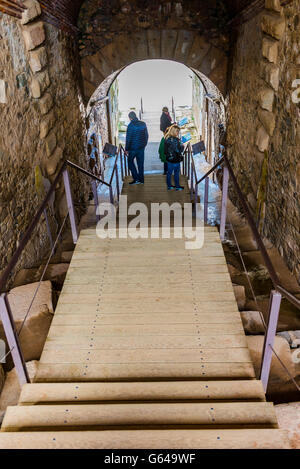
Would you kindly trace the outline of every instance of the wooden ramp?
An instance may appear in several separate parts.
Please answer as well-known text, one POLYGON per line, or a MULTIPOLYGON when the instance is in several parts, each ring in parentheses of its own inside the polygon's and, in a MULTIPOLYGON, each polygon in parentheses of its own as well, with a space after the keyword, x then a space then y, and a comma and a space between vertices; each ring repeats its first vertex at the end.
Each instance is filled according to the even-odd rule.
MULTIPOLYGON (((0 435, 0 448, 129 448, 289 448, 286 433, 278 429, 273 404, 266 402, 261 383, 256 379, 220 240, 216 227, 205 227, 204 245, 200 250, 186 249, 186 239, 98 239, 94 228, 82 230, 76 247, 39 365, 34 383, 23 386, 19 406, 7 408, 0 435)), ((163 198, 162 177, 157 177, 157 189, 152 175, 152 192, 146 186, 124 187, 131 199, 139 200, 153 193, 163 198)), ((180 203, 185 202, 186 194, 178 193, 180 203)), ((175 192, 170 196, 165 192, 165 197, 177 197, 175 192)))

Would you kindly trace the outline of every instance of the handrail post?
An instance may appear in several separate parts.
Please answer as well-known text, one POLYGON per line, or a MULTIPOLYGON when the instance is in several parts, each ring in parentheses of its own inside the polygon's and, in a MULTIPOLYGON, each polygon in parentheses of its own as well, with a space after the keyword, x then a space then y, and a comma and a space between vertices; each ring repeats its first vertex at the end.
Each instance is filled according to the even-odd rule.
POLYGON ((221 211, 220 230, 220 237, 222 241, 224 240, 225 236, 225 228, 226 222, 227 206, 228 194, 229 172, 226 163, 223 167, 223 172, 222 193, 221 211))
POLYGON ((129 169, 128 158, 125 154, 125 169, 126 171, 125 172, 127 178, 129 175, 129 169))
POLYGON ((78 240, 78 235, 75 217, 75 213, 72 195, 70 183, 69 174, 67 169, 66 168, 63 172, 63 176, 66 195, 67 203, 69 214, 70 222, 71 226, 72 236, 74 244, 76 244, 78 240))
POLYGON ((195 183, 194 199, 194 212, 195 216, 197 212, 198 194, 198 185, 199 184, 195 183))
POLYGON ((13 360, 18 378, 21 387, 22 386, 27 383, 30 383, 30 379, 27 370, 25 360, 21 348, 18 335, 16 330, 11 310, 8 299, 6 294, 2 294, 0 297, 0 315, 3 326, 7 340, 8 344, 13 360))
POLYGON ((118 167, 116 163, 115 171, 116 177, 116 181, 117 195, 117 199, 119 202, 120 193, 119 180, 118 167))
POLYGON ((127 177, 127 157, 125 153, 125 149, 123 152, 123 154, 124 162, 123 160, 124 166, 124 178, 127 177))
POLYGON ((94 200, 95 204, 95 208, 96 218, 98 222, 100 220, 100 216, 97 213, 97 211, 99 203, 97 188, 97 184, 95 180, 94 179, 91 183, 93 195, 94 200))
POLYGON ((190 189, 191 201, 193 200, 194 184, 194 172, 192 167, 191 169, 191 180, 190 189))
POLYGON ((204 223, 207 224, 208 218, 208 206, 209 188, 209 177, 206 177, 205 180, 204 200, 204 223))
POLYGON ((276 335, 278 319, 279 315, 281 301, 282 297, 280 293, 272 289, 269 302, 268 322, 267 329, 265 335, 263 350, 261 366, 260 373, 259 377, 262 382, 265 393, 266 393, 268 385, 272 356, 272 349, 274 344, 274 340, 276 335))
POLYGON ((123 182, 124 180, 124 170, 123 163, 124 163, 123 159, 124 157, 122 148, 121 145, 119 149, 120 158, 121 172, 121 176, 123 182))
POLYGON ((113 206, 114 203, 114 201, 113 192, 112 185, 110 185, 109 190, 110 198, 110 202, 113 206))

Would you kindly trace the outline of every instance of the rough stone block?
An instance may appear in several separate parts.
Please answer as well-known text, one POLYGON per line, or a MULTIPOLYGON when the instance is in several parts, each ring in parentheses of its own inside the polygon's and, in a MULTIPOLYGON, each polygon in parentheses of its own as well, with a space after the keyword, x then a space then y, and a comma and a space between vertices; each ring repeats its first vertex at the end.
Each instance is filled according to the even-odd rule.
POLYGON ((270 112, 272 112, 273 108, 274 96, 274 92, 272 89, 268 88, 264 88, 260 91, 259 96, 260 104, 262 108, 270 112))
POLYGON ((258 111, 258 115, 260 120, 269 136, 272 136, 274 132, 275 126, 275 118, 274 114, 268 111, 261 109, 258 111))
POLYGON ((53 130, 47 137, 45 140, 45 148, 47 156, 50 157, 54 150, 55 150, 57 142, 56 136, 53 130))
POLYGON ((55 151, 53 155, 48 159, 45 165, 46 167, 47 174, 50 176, 51 176, 56 173, 55 172, 58 166, 60 161, 62 160, 63 155, 63 151, 59 146, 55 151))
POLYGON ((31 69, 33 73, 36 73, 43 69, 47 64, 48 59, 47 56, 46 48, 44 47, 40 47, 40 48, 30 52, 30 58, 29 60, 31 69))
MULTIPOLYGON (((18 404, 19 396, 20 398, 21 389, 15 367, 7 374, 7 375, 4 387, 1 395, 0 402, 0 411, 6 411, 8 406, 14 406, 18 404)), ((27 370, 30 378, 33 382, 37 369, 38 363, 37 361, 31 361, 26 363, 27 370)))
POLYGON ((23 2, 25 7, 27 7, 27 9, 23 12, 21 22, 23 25, 28 23, 41 15, 41 8, 39 2, 36 0, 25 0, 27 1, 23 2))
POLYGON ((276 65, 265 63, 263 63, 261 69, 261 77, 276 91, 278 91, 279 85, 279 77, 280 69, 276 65))
MULTIPOLYGON (((55 284, 61 288, 64 282, 65 278, 68 268, 69 264, 65 263, 53 264, 49 264, 44 275, 44 280, 48 280, 55 284)), ((46 266, 43 263, 39 268, 21 269, 16 276, 14 283, 14 287, 21 286, 27 284, 38 282, 46 266)))
MULTIPOLYGON (((42 281, 28 315, 27 312, 39 283, 34 283, 14 288, 8 293, 8 298, 12 311, 17 331, 23 322, 26 315, 27 315, 20 337, 21 347, 26 360, 39 359, 46 339, 53 316, 52 291, 52 286, 50 281, 42 281)), ((4 333, 2 323, 0 321, 0 335, 3 339, 4 333)))
POLYGON ((262 334, 265 332, 264 325, 262 320, 261 313, 258 311, 242 311, 241 314, 241 318, 243 323, 244 329, 247 334, 254 335, 262 334))
POLYGON ((49 75, 47 69, 45 72, 41 72, 35 75, 31 83, 31 90, 33 98, 40 98, 44 92, 49 86, 50 84, 50 80, 49 75))
POLYGON ((278 42, 271 39, 269 39, 265 37, 262 42, 262 53, 265 58, 270 62, 275 63, 277 63, 278 57, 278 42))
POLYGON ((239 310, 243 310, 245 306, 246 299, 245 292, 245 287, 241 285, 237 285, 233 284, 233 288, 235 297, 238 305, 239 310))
POLYGON ((33 24, 29 24, 28 26, 24 27, 23 34, 24 39, 26 48, 28 50, 32 50, 41 45, 45 40, 45 32, 44 25, 42 22, 38 22, 33 24))
POLYGON ((256 143, 256 144, 259 150, 259 151, 263 152, 268 149, 269 143, 270 138, 269 135, 263 126, 260 126, 257 132, 256 143))
POLYGON ((261 25, 263 32, 264 32, 270 36, 274 37, 275 39, 280 40, 282 37, 284 33, 285 29, 285 19, 282 17, 278 15, 274 14, 267 14, 262 17, 262 21, 261 25))
POLYGON ((292 449, 300 449, 300 402, 291 402, 277 405, 274 407, 278 421, 279 427, 280 428, 288 431, 288 437, 290 441, 292 449))
POLYGON ((0 103, 2 104, 6 104, 7 102, 6 86, 6 82, 5 81, 1 79, 0 82, 0 103))
POLYGON ((269 10, 275 11, 280 13, 282 10, 282 9, 281 5, 280 0, 265 0, 265 8, 269 10))
MULTIPOLYGON (((295 377, 296 373, 295 366, 293 362, 289 345, 287 341, 283 338, 276 336, 274 343, 274 349, 288 369, 291 375, 295 377)), ((254 366, 257 377, 259 375, 264 339, 264 335, 257 335, 255 336, 247 336, 247 340, 248 346, 254 366)), ((278 383, 285 382, 289 381, 290 378, 274 354, 273 353, 270 374, 269 387, 269 391, 271 391, 270 388, 278 386, 278 383)))
POLYGON ((47 92, 39 101, 39 105, 41 113, 42 114, 44 115, 48 113, 49 112, 53 105, 53 99, 50 93, 47 92))
POLYGON ((49 132, 53 127, 55 122, 55 118, 54 111, 52 111, 52 112, 45 116, 41 122, 40 127, 40 138, 43 139, 47 136, 49 132))

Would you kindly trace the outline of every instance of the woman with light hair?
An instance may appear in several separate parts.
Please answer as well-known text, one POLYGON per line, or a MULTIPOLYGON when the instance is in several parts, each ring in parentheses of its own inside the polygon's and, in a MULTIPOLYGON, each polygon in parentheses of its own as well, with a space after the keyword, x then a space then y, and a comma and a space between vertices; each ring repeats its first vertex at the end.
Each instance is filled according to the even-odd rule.
POLYGON ((168 130, 165 135, 164 150, 168 166, 167 175, 167 184, 168 190, 176 189, 176 191, 180 191, 184 189, 184 187, 180 186, 179 178, 180 172, 180 164, 183 159, 183 154, 184 146, 181 142, 179 138, 180 127, 174 123, 168 130), (175 188, 171 183, 171 177, 174 172, 175 188))

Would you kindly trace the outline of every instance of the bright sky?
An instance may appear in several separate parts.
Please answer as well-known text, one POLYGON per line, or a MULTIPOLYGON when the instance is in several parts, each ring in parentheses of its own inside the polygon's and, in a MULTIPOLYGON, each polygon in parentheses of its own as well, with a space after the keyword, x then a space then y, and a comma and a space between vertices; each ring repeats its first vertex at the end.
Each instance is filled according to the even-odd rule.
POLYGON ((121 72, 118 79, 119 83, 119 109, 126 112, 130 107, 135 107, 139 108, 140 99, 143 98, 144 108, 145 111, 161 111, 163 106, 171 107, 171 100, 173 95, 175 101, 175 105, 192 105, 192 71, 184 65, 173 61, 163 60, 148 60, 135 63, 129 66, 121 72))

